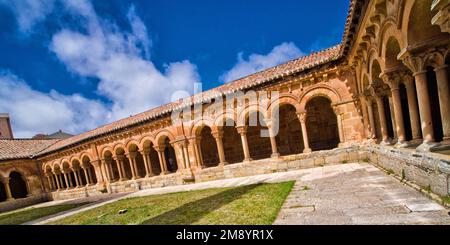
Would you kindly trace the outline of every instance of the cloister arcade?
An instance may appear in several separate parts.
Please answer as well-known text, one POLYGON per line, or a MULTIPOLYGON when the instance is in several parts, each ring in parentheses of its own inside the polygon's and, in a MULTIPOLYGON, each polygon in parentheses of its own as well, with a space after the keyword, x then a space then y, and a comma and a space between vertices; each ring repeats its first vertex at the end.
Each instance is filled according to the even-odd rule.
POLYGON ((24 174, 16 170, 14 170, 6 174, 6 177, 0 176, 0 202, 12 200, 17 199, 25 198, 30 194, 28 183, 26 178, 24 174))

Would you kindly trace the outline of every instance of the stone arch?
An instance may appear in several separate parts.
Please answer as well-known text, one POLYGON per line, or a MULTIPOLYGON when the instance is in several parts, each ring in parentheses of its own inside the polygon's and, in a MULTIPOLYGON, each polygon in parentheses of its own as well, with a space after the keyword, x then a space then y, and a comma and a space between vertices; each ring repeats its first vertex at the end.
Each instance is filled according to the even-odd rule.
POLYGON ((270 103, 268 107, 268 117, 271 118, 272 118, 273 113, 282 106, 285 105, 289 105, 293 106, 296 110, 298 112, 302 111, 301 110, 299 101, 301 100, 295 95, 291 94, 281 94, 278 99, 279 100, 270 103))
POLYGON ((214 167, 219 165, 220 161, 219 154, 218 154, 216 141, 212 134, 214 130, 210 126, 202 124, 196 127, 196 131, 193 132, 195 135, 199 143, 202 162, 202 167, 214 167))
POLYGON ((156 143, 155 138, 150 135, 146 135, 142 137, 141 138, 139 141, 139 148, 142 149, 143 149, 151 145, 156 145, 156 143))
POLYGON ((339 141, 339 135, 337 117, 332 107, 332 101, 329 97, 318 94, 318 95, 311 98, 307 101, 305 106, 306 116, 306 124, 308 139, 310 147, 313 151, 320 150, 326 150, 333 149, 338 147, 339 141))
POLYGON ((214 118, 214 124, 216 127, 221 126, 225 126, 225 123, 229 121, 233 121, 235 125, 236 124, 237 116, 234 110, 230 109, 229 109, 218 115, 214 118))
POLYGON ((149 154, 150 165, 152 172, 154 175, 158 175, 162 172, 159 158, 158 153, 155 149, 155 146, 157 146, 157 144, 155 144, 155 139, 150 136, 146 136, 141 139, 140 143, 141 145, 141 149, 148 154, 149 154))
POLYGON ((377 44, 378 42, 378 50, 380 51, 380 55, 381 57, 385 57, 386 51, 386 45, 389 40, 389 39, 394 38, 398 43, 401 51, 405 46, 405 44, 402 33, 397 29, 397 25, 396 20, 392 19, 394 18, 389 18, 384 21, 380 30, 380 35, 379 33, 377 44))
POLYGON ((121 143, 119 143, 114 146, 114 156, 116 161, 118 161, 120 166, 121 170, 123 179, 131 179, 132 177, 132 172, 130 166, 130 162, 126 155, 128 152, 126 146, 121 143))
POLYGON ((301 97, 300 102, 300 112, 304 112, 306 109, 306 105, 308 101, 316 97, 320 96, 324 97, 328 99, 333 103, 331 104, 336 104, 340 102, 341 100, 339 93, 332 88, 327 86, 319 86, 310 89, 306 91, 304 95, 301 97))
POLYGON ((402 49, 399 42, 397 38, 393 36, 389 36, 386 41, 386 42, 383 43, 382 56, 384 60, 384 65, 385 69, 389 70, 390 69, 396 68, 400 69, 404 67, 403 63, 397 58, 402 49))
POLYGON ((222 125, 217 126, 222 126, 223 132, 223 145, 225 158, 227 163, 230 164, 238 163, 243 161, 245 157, 244 156, 243 148, 242 144, 241 137, 236 127, 237 127, 236 121, 231 117, 226 117, 226 118, 222 125))
POLYGON ((91 159, 92 159, 89 154, 83 154, 81 157, 81 163, 84 169, 83 169, 85 173, 85 177, 88 183, 91 184, 95 184, 97 183, 97 179, 96 172, 93 165, 92 166, 91 159))
POLYGON ((190 131, 190 135, 193 136, 197 135, 202 129, 202 128, 206 126, 212 128, 210 129, 214 129, 217 128, 213 119, 208 117, 203 117, 201 118, 196 120, 191 126, 190 131))
MULTIPOLYGON (((267 108, 261 108, 261 106, 253 104, 251 105, 247 105, 239 110, 238 112, 236 124, 238 125, 236 126, 243 126, 248 125, 247 122, 252 114, 257 113, 261 113, 264 119, 265 118, 269 118, 267 112, 268 112, 267 108), (261 112, 260 108, 264 110, 261 112)), ((251 118, 251 121, 254 122, 255 120, 255 118, 251 118)), ((261 121, 258 123, 266 123, 262 121, 261 121)))
POLYGON ((247 137, 249 149, 250 157, 255 160, 265 159, 271 157, 272 151, 270 140, 269 133, 266 123, 266 118, 264 114, 255 108, 247 111, 245 118, 244 124, 247 128, 247 137))
POLYGON ((162 156, 164 158, 165 166, 168 172, 170 173, 174 173, 178 171, 178 163, 175 149, 174 148, 171 143, 174 140, 170 140, 169 135, 161 135, 158 137, 159 147, 163 149, 162 156))
POLYGON ((164 129, 162 130, 156 134, 155 141, 158 145, 161 145, 165 143, 166 138, 168 138, 171 142, 175 140, 175 136, 168 130, 164 129))
POLYGON ((105 146, 105 148, 104 146, 100 152, 101 152, 101 157, 103 158, 107 152, 109 152, 113 154, 115 152, 113 147, 109 146, 105 146))
POLYGON ((27 180, 25 176, 17 170, 15 170, 10 172, 9 177, 9 189, 10 187, 12 197, 16 199, 21 198, 26 198, 29 193, 27 184, 27 180))
POLYGON ((407 4, 405 19, 406 25, 403 27, 404 29, 403 33, 407 33, 406 38, 408 46, 412 46, 429 41, 432 39, 445 37, 446 35, 448 39, 449 33, 442 33, 438 25, 432 25, 433 12, 429 10, 431 10, 432 2, 434 0, 417 0, 412 3, 407 4))
POLYGON ((303 152, 305 148, 303 140, 303 135, 300 122, 298 117, 299 109, 290 103, 284 103, 279 106, 278 116, 272 115, 272 125, 278 125, 278 129, 275 138, 279 154, 282 156, 297 154, 299 154, 303 152))

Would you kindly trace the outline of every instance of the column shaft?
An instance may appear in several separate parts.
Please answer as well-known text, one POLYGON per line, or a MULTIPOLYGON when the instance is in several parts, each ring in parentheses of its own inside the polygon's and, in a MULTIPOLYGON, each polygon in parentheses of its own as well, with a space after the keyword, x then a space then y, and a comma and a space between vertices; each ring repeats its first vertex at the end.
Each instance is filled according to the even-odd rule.
POLYGON ((414 74, 415 79, 416 83, 416 89, 418 100, 420 117, 421 121, 422 135, 423 135, 424 143, 430 143, 435 141, 434 136, 434 131, 432 122, 431 109, 430 101, 428 91, 427 79, 426 72, 422 71, 414 74))
POLYGON ((376 96, 376 101, 378 109, 379 116, 382 138, 381 138, 384 143, 387 143, 389 137, 387 127, 387 122, 385 113, 384 106, 382 99, 380 96, 376 96))
POLYGON ((300 120, 302 133, 304 146, 304 153, 309 153, 312 151, 309 145, 309 141, 308 136, 306 124, 306 112, 298 114, 299 120, 300 120))
POLYGON ((450 141, 450 94, 448 76, 448 66, 444 65, 435 69, 437 81, 439 100, 442 125, 443 129, 444 141, 450 141))
POLYGON ((396 124, 396 128, 398 140, 398 143, 403 143, 406 141, 404 124, 403 113, 401 103, 400 91, 398 87, 398 86, 395 88, 391 88, 394 111, 394 113, 396 124))
POLYGON ((406 89, 407 92, 408 106, 410 118, 411 126, 413 140, 417 140, 421 138, 421 134, 420 121, 418 108, 416 96, 416 92, 414 88, 414 81, 411 79, 404 82, 406 89))

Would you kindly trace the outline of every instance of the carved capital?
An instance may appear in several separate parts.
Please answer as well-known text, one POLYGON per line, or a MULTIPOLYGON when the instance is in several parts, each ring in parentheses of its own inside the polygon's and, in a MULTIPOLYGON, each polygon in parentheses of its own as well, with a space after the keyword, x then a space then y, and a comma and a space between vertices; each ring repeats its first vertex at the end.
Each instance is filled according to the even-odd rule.
POLYGON ((237 131, 240 135, 246 135, 248 131, 248 127, 246 126, 240 126, 236 127, 237 131))
POLYGON ((306 116, 307 118, 306 112, 300 112, 302 113, 297 113, 297 115, 301 123, 306 123, 306 116))

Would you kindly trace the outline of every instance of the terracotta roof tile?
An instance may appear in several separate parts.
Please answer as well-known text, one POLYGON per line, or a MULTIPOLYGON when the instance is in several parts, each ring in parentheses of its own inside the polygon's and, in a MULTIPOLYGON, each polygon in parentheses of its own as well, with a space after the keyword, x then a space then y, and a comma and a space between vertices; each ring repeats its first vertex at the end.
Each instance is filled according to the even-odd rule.
POLYGON ((59 140, 51 139, 36 140, 34 139, 0 139, 0 160, 17 159, 30 158, 45 149, 57 142, 59 140))

